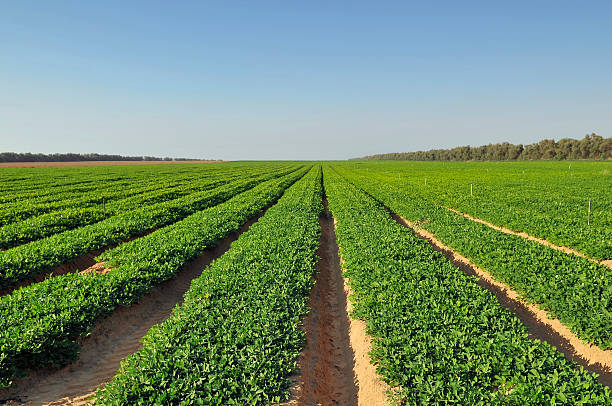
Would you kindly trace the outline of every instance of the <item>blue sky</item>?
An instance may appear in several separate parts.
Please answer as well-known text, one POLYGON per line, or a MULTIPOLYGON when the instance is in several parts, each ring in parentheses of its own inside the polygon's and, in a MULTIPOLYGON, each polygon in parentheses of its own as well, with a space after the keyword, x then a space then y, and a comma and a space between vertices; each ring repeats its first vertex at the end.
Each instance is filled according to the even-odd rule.
POLYGON ((502 142, 529 143, 545 138, 581 137, 590 132, 612 137, 612 2, 519 1, 509 2, 367 2, 363 1, 145 2, 16 1, 0 4, 0 151, 35 152, 88 152, 232 159, 342 159, 369 154, 502 142))

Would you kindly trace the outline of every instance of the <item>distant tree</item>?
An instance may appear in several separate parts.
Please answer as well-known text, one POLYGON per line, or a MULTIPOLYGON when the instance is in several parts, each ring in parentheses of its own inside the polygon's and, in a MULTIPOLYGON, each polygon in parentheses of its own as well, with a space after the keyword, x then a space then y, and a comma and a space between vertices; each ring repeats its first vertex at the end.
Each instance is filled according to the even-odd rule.
POLYGON ((540 160, 593 159, 612 159, 612 138, 604 138, 596 134, 587 134, 582 140, 565 138, 556 142, 552 139, 545 139, 536 143, 525 145, 520 144, 516 145, 506 142, 499 144, 490 144, 476 147, 462 146, 449 149, 436 149, 425 151, 379 154, 357 159, 380 159, 434 161, 460 161, 475 160, 479 161, 490 160, 500 161, 505 160, 540 160))

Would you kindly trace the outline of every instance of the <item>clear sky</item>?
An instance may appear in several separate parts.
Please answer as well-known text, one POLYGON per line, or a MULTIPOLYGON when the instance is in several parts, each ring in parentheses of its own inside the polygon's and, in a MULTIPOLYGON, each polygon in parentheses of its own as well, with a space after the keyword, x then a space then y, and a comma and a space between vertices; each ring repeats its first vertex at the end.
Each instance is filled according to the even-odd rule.
POLYGON ((0 6, 0 151, 31 152, 87 152, 230 159, 341 159, 369 154, 502 142, 529 143, 545 138, 582 138, 588 131, 612 137, 612 1, 421 1, 212 1, 18 1, 4 1, 0 6))

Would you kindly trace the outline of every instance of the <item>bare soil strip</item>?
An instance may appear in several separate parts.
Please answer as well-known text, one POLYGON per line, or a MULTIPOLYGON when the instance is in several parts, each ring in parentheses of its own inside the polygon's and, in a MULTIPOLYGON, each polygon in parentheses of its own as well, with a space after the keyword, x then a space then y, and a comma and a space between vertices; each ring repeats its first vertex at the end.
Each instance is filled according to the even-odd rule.
POLYGON ((320 259, 316 265, 317 271, 314 276, 315 284, 310 292, 309 303, 310 311, 304 320, 303 328, 306 333, 306 345, 298 361, 301 374, 294 379, 295 383, 291 390, 293 399, 286 404, 293 405, 357 405, 357 391, 355 383, 353 353, 350 344, 348 315, 346 311, 346 296, 343 288, 337 244, 331 215, 327 209, 327 202, 324 198, 325 213, 319 219, 322 232, 317 255, 320 259))
POLYGON ((557 348, 568 359, 573 361, 582 366, 587 370, 599 375, 598 380, 604 385, 612 388, 612 350, 604 350, 592 344, 587 344, 582 341, 557 319, 552 319, 550 314, 536 305, 527 303, 521 299, 520 295, 509 286, 495 280, 489 272, 472 264, 469 260, 442 243, 431 233, 419 227, 393 212, 389 211, 394 219, 400 224, 408 228, 421 238, 428 241, 436 251, 443 253, 454 265, 470 276, 477 276, 479 285, 493 293, 504 307, 513 312, 526 326, 529 332, 530 338, 544 341, 557 348))
MULTIPOLYGON (((387 393, 392 392, 391 388, 384 382, 380 378, 376 371, 376 367, 371 362, 369 354, 372 348, 371 342, 371 338, 366 331, 366 322, 348 317, 352 310, 353 304, 349 298, 352 294, 348 279, 343 277, 343 282, 344 294, 346 301, 346 313, 349 320, 349 332, 351 347, 354 351, 354 368, 358 393, 358 406, 385 406, 389 405, 387 393)), ((334 218, 334 230, 337 222, 334 218)), ((343 260, 340 256, 340 263, 344 264, 343 260)))
POLYGON ((535 241, 541 244, 554 249, 562 251, 569 254, 573 254, 603 265, 612 268, 612 259, 602 261, 591 258, 584 254, 571 248, 554 244, 546 240, 528 234, 524 232, 517 232, 504 227, 498 226, 485 220, 478 218, 449 207, 441 206, 443 208, 463 216, 472 221, 480 223, 499 231, 508 234, 519 236, 529 240, 535 241))
MULTIPOLYGON (((366 332, 366 325, 364 321, 355 319, 350 319, 350 337, 351 347, 355 349, 354 360, 354 368, 358 390, 358 406, 386 406, 390 403, 387 400, 390 389, 388 385, 380 379, 376 371, 376 366, 371 363, 369 353, 372 349, 371 342, 371 338, 366 332)), ((344 279, 344 295, 348 297, 353 293, 348 285, 347 279, 344 279)), ((346 303, 346 310, 349 315, 353 307, 349 299, 346 303)))
POLYGON ((11 168, 34 167, 56 167, 79 166, 98 166, 121 165, 144 165, 167 164, 185 164, 202 163, 200 164, 210 163, 227 162, 225 161, 220 161, 213 160, 209 161, 86 161, 64 162, 0 162, 0 168, 11 168))
MULTIPOLYGON (((182 303, 184 293, 189 289, 192 280, 200 275, 211 262, 225 253, 233 242, 265 213, 265 210, 248 222, 238 231, 221 240, 216 247, 204 251, 202 255, 185 266, 175 279, 163 283, 132 306, 118 308, 108 317, 99 322, 88 337, 79 340, 82 350, 78 361, 59 370, 52 369, 31 371, 30 376, 21 380, 8 390, 0 391, 0 403, 10 405, 24 404, 35 405, 45 404, 50 405, 84 404, 95 392, 97 388, 101 387, 113 377, 123 359, 141 348, 140 340, 151 327, 162 322, 168 318, 176 305, 182 303)), ((96 271, 103 271, 96 265, 96 271)))

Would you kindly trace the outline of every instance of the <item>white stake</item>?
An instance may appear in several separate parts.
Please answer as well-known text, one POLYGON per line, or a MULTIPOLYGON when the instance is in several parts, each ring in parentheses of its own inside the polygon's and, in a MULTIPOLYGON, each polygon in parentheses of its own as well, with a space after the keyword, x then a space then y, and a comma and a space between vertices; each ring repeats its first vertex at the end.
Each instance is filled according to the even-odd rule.
POLYGON ((427 177, 425 177, 425 185, 427 185, 427 177))
POLYGON ((473 185, 471 182, 470 187, 470 193, 472 197, 473 195, 473 185))
POLYGON ((589 198, 588 211, 588 224, 590 227, 590 221, 591 205, 591 198, 589 198))

